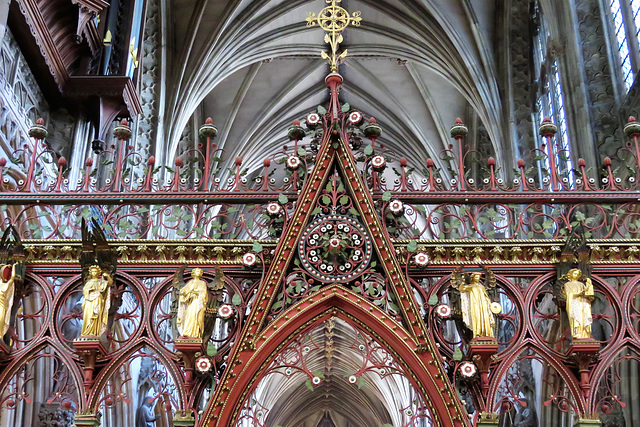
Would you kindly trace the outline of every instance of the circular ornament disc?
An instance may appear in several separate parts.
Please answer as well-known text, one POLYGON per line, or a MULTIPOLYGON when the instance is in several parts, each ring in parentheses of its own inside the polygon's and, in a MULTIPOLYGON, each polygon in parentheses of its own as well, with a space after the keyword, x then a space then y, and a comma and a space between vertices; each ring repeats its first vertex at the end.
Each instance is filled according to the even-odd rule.
POLYGON ((363 226, 349 217, 338 215, 329 215, 320 218, 311 223, 303 233, 298 245, 298 252, 302 266, 312 277, 323 282, 349 282, 362 274, 368 268, 372 255, 372 242, 363 226))

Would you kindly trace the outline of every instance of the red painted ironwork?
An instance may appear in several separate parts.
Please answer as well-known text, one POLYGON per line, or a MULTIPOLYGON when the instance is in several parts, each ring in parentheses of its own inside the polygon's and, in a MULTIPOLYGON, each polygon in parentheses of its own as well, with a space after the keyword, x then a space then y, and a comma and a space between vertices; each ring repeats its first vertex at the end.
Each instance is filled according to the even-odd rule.
POLYGON ((1 222, 16 227, 24 239, 62 240, 66 246, 44 249, 50 242, 25 242, 50 256, 44 260, 29 258, 26 292, 16 296, 16 313, 0 358, 1 406, 8 411, 20 411, 32 404, 34 372, 52 374, 45 386, 46 401, 87 420, 99 413, 111 418, 140 406, 130 398, 143 366, 151 387, 146 389, 161 415, 200 425, 229 426, 243 419, 262 424, 270 408, 247 399, 273 370, 295 369, 313 381, 316 375, 305 369, 300 337, 332 318, 348 323, 364 338, 363 364, 353 376, 390 369, 405 376, 417 394, 416 401, 404 408, 407 427, 422 421, 451 425, 469 425, 484 415, 526 421, 535 409, 537 418, 564 420, 599 416, 605 421, 623 417, 632 399, 626 372, 640 364, 639 230, 640 125, 632 119, 625 129, 631 140, 614 159, 605 159, 601 179, 579 158, 576 171, 560 168, 552 123, 544 122, 540 131, 547 144, 532 153, 533 163, 518 160, 513 179, 490 158, 476 164, 478 154, 464 146, 466 128, 460 119, 451 130, 456 143, 422 169, 380 142, 381 125, 340 104, 337 94, 342 77, 334 73, 326 79, 332 95, 328 111, 309 114, 304 127, 297 120, 288 132, 292 143, 247 171, 244 158, 229 160, 213 141, 217 131, 209 119, 200 130, 202 144, 178 157, 170 169, 130 148, 126 122, 116 128, 118 142, 85 162, 83 171, 68 171, 67 161, 48 149, 41 122, 31 132, 35 143, 0 158, 1 222), (109 330, 99 352, 78 343, 82 292, 75 246, 82 218, 96 218, 122 259, 113 291, 109 330), (179 263, 204 266, 218 263, 227 274, 223 298, 226 308, 209 343, 190 347, 176 342, 171 326, 170 278, 179 263), (566 314, 554 293, 555 269, 565 237, 578 228, 584 230, 592 250, 594 297, 592 307, 594 343, 571 339, 566 314), (489 265, 496 274, 499 303, 496 340, 479 347, 459 327, 447 304, 453 299, 450 274, 458 264, 489 265), (252 248, 209 248, 241 239, 252 248), (535 240, 543 242, 525 251, 519 246, 535 240), (598 239, 618 239, 615 245, 598 239))

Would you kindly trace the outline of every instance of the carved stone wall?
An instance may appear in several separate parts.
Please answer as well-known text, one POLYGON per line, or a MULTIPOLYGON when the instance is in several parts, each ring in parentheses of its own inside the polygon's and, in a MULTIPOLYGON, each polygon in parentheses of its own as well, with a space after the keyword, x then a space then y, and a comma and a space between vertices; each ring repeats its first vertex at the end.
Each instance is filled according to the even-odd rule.
POLYGON ((32 74, 11 32, 7 30, 0 46, 0 136, 4 150, 21 147, 28 141, 28 127, 34 123, 38 117, 43 117, 47 122, 49 111, 49 107, 32 74))
POLYGON ((28 129, 38 118, 42 117, 50 133, 47 140, 53 150, 63 156, 70 156, 76 121, 66 110, 51 110, 12 34, 7 30, 1 44, 0 51, 0 132, 4 149, 21 147, 28 142, 28 129))
POLYGON ((137 119, 138 128, 136 138, 136 149, 144 156, 150 156, 153 152, 157 135, 157 125, 159 121, 160 87, 160 73, 162 49, 161 38, 161 14, 158 0, 148 0, 147 7, 144 39, 142 47, 141 69, 142 73, 140 78, 142 112, 137 119))
POLYGON ((530 24, 530 0, 512 0, 510 34, 511 74, 514 109, 517 137, 516 143, 520 153, 526 153, 535 147, 535 137, 533 133, 532 110, 532 69, 531 65, 532 57, 532 35, 529 30, 530 24))
POLYGON ((600 7, 601 3, 597 0, 576 0, 575 4, 578 21, 578 34, 584 62, 584 69, 587 85, 590 108, 591 123, 601 160, 606 156, 614 157, 623 140, 622 128, 617 115, 617 109, 610 65, 607 53, 607 46, 600 7))

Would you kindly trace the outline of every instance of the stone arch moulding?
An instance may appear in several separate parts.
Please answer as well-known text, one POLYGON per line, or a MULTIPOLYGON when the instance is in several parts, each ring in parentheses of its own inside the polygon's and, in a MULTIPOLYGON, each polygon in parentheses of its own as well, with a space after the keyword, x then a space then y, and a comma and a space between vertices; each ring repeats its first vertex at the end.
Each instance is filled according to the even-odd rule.
POLYGON ((200 425, 214 427, 233 426, 241 407, 249 393, 259 380, 259 373, 262 367, 294 338, 296 334, 329 318, 335 316, 371 333, 377 341, 398 357, 398 361, 414 374, 409 379, 417 390, 424 394, 425 398, 429 403, 432 415, 441 425, 454 426, 470 426, 466 413, 461 407, 455 391, 441 373, 438 364, 437 354, 430 343, 428 352, 418 353, 419 345, 409 333, 398 326, 395 320, 360 296, 337 284, 333 284, 326 287, 295 305, 278 317, 255 338, 255 350, 247 346, 238 346, 235 351, 241 353, 236 355, 237 364, 228 368, 233 372, 221 387, 228 392, 225 397, 210 400, 200 425))

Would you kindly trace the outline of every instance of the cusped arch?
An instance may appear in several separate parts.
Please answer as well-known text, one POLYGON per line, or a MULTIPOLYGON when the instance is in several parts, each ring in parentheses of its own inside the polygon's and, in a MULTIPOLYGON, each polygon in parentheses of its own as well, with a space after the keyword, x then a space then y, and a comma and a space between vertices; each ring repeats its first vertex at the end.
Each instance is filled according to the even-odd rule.
MULTIPOLYGON (((608 338, 601 341, 603 345, 601 349, 601 354, 606 354, 618 347, 620 341, 624 336, 623 329, 625 314, 624 305, 621 305, 615 289, 603 278, 597 275, 592 274, 592 279, 597 292, 603 295, 608 305, 608 309, 600 313, 594 310, 594 327, 600 320, 600 326, 604 331, 606 323, 610 326, 610 330, 608 338)), ((539 277, 530 284, 525 295, 524 309, 536 313, 536 308, 537 300, 542 292, 552 293, 557 272, 553 271, 539 277), (545 291, 545 287, 549 287, 549 289, 545 291)), ((527 327, 535 338, 536 342, 549 345, 538 332, 539 326, 539 318, 535 315, 530 316, 526 316, 527 327)), ((550 346, 549 347, 556 357, 563 355, 564 349, 555 349, 550 346)), ((555 296, 553 299, 556 310, 559 309, 555 296)), ((597 336, 594 328, 594 337, 597 338, 597 336)))
POLYGON ((282 348, 288 344, 302 331, 331 317, 337 317, 368 332, 394 355, 414 375, 410 380, 415 389, 428 396, 433 417, 443 425, 459 426, 468 425, 468 416, 462 407, 455 391, 447 381, 436 351, 431 343, 419 343, 387 314, 360 296, 338 285, 331 285, 304 299, 283 313, 261 332, 259 337, 255 340, 255 351, 248 352, 246 347, 236 347, 230 359, 237 358, 236 362, 230 366, 222 380, 225 386, 219 388, 214 398, 208 404, 203 417, 203 425, 214 426, 232 426, 247 395, 257 382, 257 376, 260 371, 282 348), (427 351, 421 352, 426 345, 427 351))
MULTIPOLYGON (((148 304, 148 293, 137 277, 123 272, 118 272, 115 280, 123 285, 123 290, 131 289, 136 297, 140 299, 137 303, 137 307, 140 311, 139 319, 143 319, 147 318, 145 311, 148 304)), ((75 292, 82 292, 83 281, 81 274, 73 276, 69 276, 59 291, 55 293, 51 304, 53 313, 57 313, 57 317, 59 313, 63 313, 63 307, 66 303, 70 295, 75 292)), ((127 337, 127 341, 119 348, 114 349, 110 354, 116 354, 122 351, 127 351, 126 348, 131 346, 141 335, 145 325, 139 321, 131 335, 127 337)), ((60 326, 59 319, 56 318, 51 325, 52 331, 52 335, 63 347, 65 346, 70 348, 71 342, 66 340, 63 331, 58 327, 60 326)), ((78 360, 81 358, 76 356, 78 360)))
MULTIPOLYGON (((504 303, 503 310, 505 307, 510 311, 503 311, 504 318, 496 318, 497 326, 497 336, 500 347, 498 354, 500 356, 512 351, 512 349, 518 346, 526 329, 525 322, 526 305, 524 301, 525 298, 518 288, 514 286, 508 278, 501 275, 496 275, 497 287, 499 291, 506 296, 508 303, 504 303), (506 325, 510 325, 512 329, 510 336, 506 341, 501 342, 500 331, 506 325)), ((435 295, 440 299, 448 290, 451 287, 452 275, 450 274, 442 277, 433 284, 425 295, 425 301, 435 295)), ((438 324, 435 320, 439 317, 433 316, 429 321, 434 329, 433 333, 441 346, 438 350, 452 357, 454 350, 440 333, 436 329, 438 324)), ((450 319, 445 319, 452 322, 454 321, 450 319)))
POLYGON ((487 396, 487 401, 492 405, 496 400, 499 393, 499 389, 509 370, 517 360, 521 358, 523 352, 530 350, 549 366, 553 368, 566 385, 575 404, 576 413, 581 414, 587 413, 586 409, 587 405, 579 385, 570 369, 560 361, 557 358, 548 348, 531 342, 527 342, 517 348, 513 349, 510 356, 503 359, 491 374, 494 379, 491 383, 487 396))
MULTIPOLYGON (((615 347, 615 351, 612 351, 602 357, 592 374, 590 380, 592 386, 589 393, 587 403, 591 413, 597 413, 600 405, 599 398, 599 389, 601 382, 605 380, 607 375, 611 369, 615 369, 615 362, 622 357, 624 352, 630 351, 636 354, 639 361, 640 359, 640 344, 633 340, 626 340, 620 345, 615 347)), ((638 365, 640 366, 640 361, 638 365)))
MULTIPOLYGON (((14 343, 14 348, 11 353, 15 355, 20 355, 27 352, 31 352, 33 347, 38 345, 41 341, 40 340, 45 334, 50 322, 50 317, 49 313, 53 311, 53 303, 54 296, 49 284, 42 276, 28 272, 24 279, 24 286, 29 286, 30 282, 40 288, 40 292, 42 292, 42 306, 40 310, 44 311, 43 319, 37 331, 24 342, 21 349, 14 343)), ((20 304, 21 300, 16 294, 13 301, 13 309, 16 310, 16 304, 20 304)), ((18 330, 18 319, 14 318, 13 328, 16 335, 18 330)), ((22 296, 22 300, 29 297, 22 296)))
POLYGON ((56 358, 61 361, 69 373, 73 388, 76 390, 78 410, 82 410, 86 409, 86 402, 83 383, 83 376, 81 370, 71 356, 55 342, 51 338, 45 336, 39 343, 15 359, 0 372, 0 389, 5 390, 19 370, 36 358, 40 357, 40 352, 48 348, 54 351, 50 357, 56 358))
POLYGON ((148 348, 159 361, 166 369, 176 387, 176 391, 180 408, 185 408, 188 401, 188 397, 184 389, 181 385, 184 381, 180 370, 172 360, 149 338, 143 337, 133 346, 110 361, 95 379, 90 395, 88 397, 87 407, 97 411, 100 403, 100 396, 105 389, 108 382, 119 369, 139 351, 148 348))

